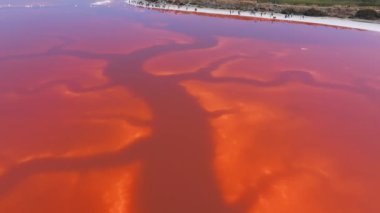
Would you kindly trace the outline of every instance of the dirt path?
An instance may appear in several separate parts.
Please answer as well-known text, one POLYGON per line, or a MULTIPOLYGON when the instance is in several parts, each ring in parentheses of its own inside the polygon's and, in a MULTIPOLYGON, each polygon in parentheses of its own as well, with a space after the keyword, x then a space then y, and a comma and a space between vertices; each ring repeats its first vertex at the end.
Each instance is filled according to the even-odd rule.
POLYGON ((163 10, 177 11, 187 13, 192 13, 228 16, 251 18, 274 21, 279 21, 295 23, 300 23, 334 27, 353 29, 372 31, 376 32, 380 32, 380 24, 376 22, 362 21, 364 20, 358 21, 349 19, 330 17, 309 17, 300 15, 286 16, 284 14, 261 11, 251 12, 253 11, 219 9, 200 7, 192 5, 186 6, 181 6, 170 4, 163 4, 161 3, 157 4, 153 4, 146 1, 140 0, 139 1, 133 0, 126 0, 125 3, 133 6, 156 9, 163 10))

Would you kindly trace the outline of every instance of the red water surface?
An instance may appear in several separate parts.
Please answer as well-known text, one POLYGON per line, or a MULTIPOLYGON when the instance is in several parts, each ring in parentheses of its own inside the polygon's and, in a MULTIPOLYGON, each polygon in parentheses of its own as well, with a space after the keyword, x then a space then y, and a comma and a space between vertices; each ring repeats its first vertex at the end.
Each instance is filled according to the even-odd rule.
POLYGON ((379 213, 380 209, 379 195, 380 183, 380 34, 368 32, 306 25, 248 20, 235 20, 223 18, 169 13, 129 8, 46 8, 3 10, 0 16, 0 185, 0 212, 8 213, 43 212, 72 213, 263 213, 379 213))

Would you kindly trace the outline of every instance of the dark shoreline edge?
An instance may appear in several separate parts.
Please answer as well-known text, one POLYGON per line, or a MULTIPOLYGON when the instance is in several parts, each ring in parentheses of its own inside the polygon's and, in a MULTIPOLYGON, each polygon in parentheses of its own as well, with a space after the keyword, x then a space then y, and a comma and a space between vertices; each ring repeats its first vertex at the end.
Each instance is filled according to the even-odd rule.
POLYGON ((324 17, 347 18, 360 21, 361 20, 367 22, 380 23, 380 7, 374 6, 338 5, 330 6, 308 5, 277 4, 269 3, 258 3, 246 1, 244 2, 238 2, 240 1, 225 3, 217 1, 207 0, 145 0, 152 3, 163 3, 181 6, 186 5, 190 5, 202 8, 224 9, 231 10, 254 11, 280 13, 285 14, 302 15, 314 17, 324 17))

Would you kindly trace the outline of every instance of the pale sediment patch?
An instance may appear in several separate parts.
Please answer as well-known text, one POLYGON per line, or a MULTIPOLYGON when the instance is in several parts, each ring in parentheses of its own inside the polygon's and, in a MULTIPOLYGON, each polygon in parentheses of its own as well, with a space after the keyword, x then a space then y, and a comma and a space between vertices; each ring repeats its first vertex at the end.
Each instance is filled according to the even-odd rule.
POLYGON ((91 3, 91 6, 99 6, 108 5, 112 3, 112 1, 110 0, 99 0, 101 1, 97 1, 93 3, 91 3))

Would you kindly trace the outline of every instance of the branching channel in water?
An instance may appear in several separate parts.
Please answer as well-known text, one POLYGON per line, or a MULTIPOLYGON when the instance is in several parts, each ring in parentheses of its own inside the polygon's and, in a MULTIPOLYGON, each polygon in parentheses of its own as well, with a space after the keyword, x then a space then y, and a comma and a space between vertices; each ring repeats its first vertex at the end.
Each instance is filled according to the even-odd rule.
POLYGON ((0 196, 4 196, 9 192, 22 180, 33 175, 50 172, 94 170, 123 166, 139 160, 143 169, 136 184, 133 201, 133 212, 184 213, 245 213, 258 201, 259 195, 267 190, 278 180, 301 173, 308 173, 318 176, 311 171, 294 168, 290 168, 264 176, 235 204, 228 204, 224 201, 215 177, 213 164, 214 156, 214 146, 211 134, 212 130, 209 124, 210 113, 204 110, 195 98, 190 95, 179 83, 185 80, 198 80, 213 83, 237 83, 250 85, 256 87, 271 87, 283 85, 292 82, 298 82, 312 86, 332 89, 345 90, 357 93, 368 93, 368 89, 319 82, 306 72, 298 71, 291 71, 283 72, 274 79, 267 82, 251 79, 227 77, 212 77, 211 72, 227 62, 246 56, 237 56, 225 58, 215 61, 193 73, 182 74, 170 76, 156 76, 144 71, 143 64, 146 60, 160 54, 175 51, 208 48, 216 44, 216 40, 211 39, 207 41, 201 40, 191 44, 169 43, 138 50, 129 54, 98 54, 79 51, 66 50, 64 45, 53 48, 45 53, 32 55, 6 57, 1 60, 48 56, 70 56, 85 59, 102 59, 107 61, 108 65, 104 73, 111 83, 93 88, 84 88, 73 83, 62 81, 51 82, 33 90, 18 92, 31 93, 49 89, 56 84, 65 84, 69 89, 81 93, 100 90, 116 86, 126 87, 148 104, 153 114, 153 121, 149 123, 153 133, 150 136, 120 150, 115 152, 86 157, 52 157, 36 159, 15 165, 7 170, 0 178, 0 196))

